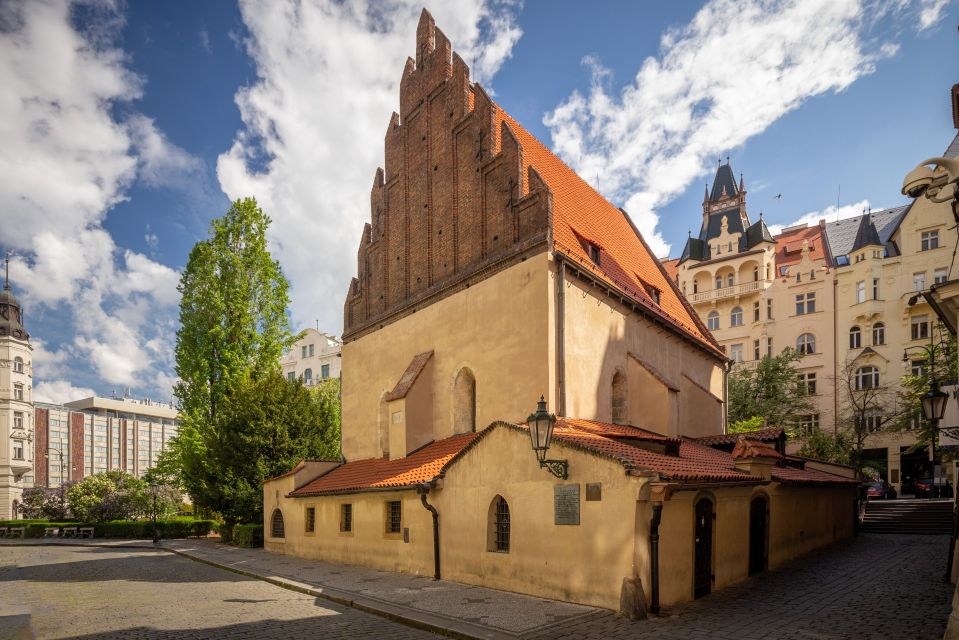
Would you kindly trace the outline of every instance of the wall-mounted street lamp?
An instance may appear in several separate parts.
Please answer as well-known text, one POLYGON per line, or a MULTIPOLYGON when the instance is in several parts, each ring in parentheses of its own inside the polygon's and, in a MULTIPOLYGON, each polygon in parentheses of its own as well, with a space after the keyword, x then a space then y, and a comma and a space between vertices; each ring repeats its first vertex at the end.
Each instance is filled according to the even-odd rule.
POLYGON ((568 479, 568 460, 551 460, 546 457, 552 440, 553 430, 556 420, 555 415, 548 413, 545 398, 541 396, 536 412, 530 415, 527 420, 533 450, 541 468, 545 468, 556 477, 562 479, 568 479))

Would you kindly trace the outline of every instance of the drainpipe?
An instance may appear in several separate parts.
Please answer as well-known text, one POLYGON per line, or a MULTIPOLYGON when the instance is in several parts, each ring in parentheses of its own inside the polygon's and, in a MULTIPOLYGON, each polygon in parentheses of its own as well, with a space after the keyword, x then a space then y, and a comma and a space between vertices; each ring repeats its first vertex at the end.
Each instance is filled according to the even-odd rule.
POLYGON ((651 590, 651 602, 650 611, 655 614, 660 613, 659 582, 659 527, 661 520, 663 506, 663 502, 652 502, 652 508, 653 512, 650 523, 650 532, 649 536, 650 548, 651 590))
MULTIPOLYGON (((557 258, 558 266, 556 282, 556 303, 555 307, 556 319, 556 349, 557 383, 557 415, 566 417, 565 406, 565 318, 565 263, 562 258, 557 258)), ((558 253, 553 255, 558 257, 558 253)))
POLYGON ((423 483, 416 488, 423 505, 432 515, 433 537, 434 559, 434 580, 440 580, 441 576, 440 569, 440 553, 439 530, 439 514, 436 508, 427 501, 427 496, 431 488, 431 483, 423 483))

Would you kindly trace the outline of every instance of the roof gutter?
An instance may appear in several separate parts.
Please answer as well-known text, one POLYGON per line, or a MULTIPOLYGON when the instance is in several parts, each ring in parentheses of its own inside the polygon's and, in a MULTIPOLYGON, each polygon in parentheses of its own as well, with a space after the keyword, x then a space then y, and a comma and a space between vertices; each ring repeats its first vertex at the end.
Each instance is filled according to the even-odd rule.
MULTIPOLYGON (((314 492, 297 494, 291 491, 286 497, 293 498, 319 497, 367 493, 392 492, 414 490, 418 490, 420 483, 407 485, 376 487, 354 488, 324 492, 314 492)), ((429 482, 435 482, 435 479, 429 482)))

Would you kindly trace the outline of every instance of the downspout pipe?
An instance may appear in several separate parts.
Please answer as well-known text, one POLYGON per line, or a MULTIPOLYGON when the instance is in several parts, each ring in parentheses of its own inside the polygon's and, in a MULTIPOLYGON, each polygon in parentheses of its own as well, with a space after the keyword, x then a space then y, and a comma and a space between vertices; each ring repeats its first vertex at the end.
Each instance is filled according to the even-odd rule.
POLYGON ((650 523, 650 532, 649 536, 650 550, 651 592, 651 600, 650 611, 655 614, 660 613, 659 556, 659 527, 661 522, 663 502, 652 502, 652 515, 650 523))
POLYGON ((439 514, 437 509, 427 501, 427 496, 432 486, 431 483, 423 483, 416 488, 423 505, 432 515, 433 537, 434 561, 434 580, 441 580, 440 562, 439 514))

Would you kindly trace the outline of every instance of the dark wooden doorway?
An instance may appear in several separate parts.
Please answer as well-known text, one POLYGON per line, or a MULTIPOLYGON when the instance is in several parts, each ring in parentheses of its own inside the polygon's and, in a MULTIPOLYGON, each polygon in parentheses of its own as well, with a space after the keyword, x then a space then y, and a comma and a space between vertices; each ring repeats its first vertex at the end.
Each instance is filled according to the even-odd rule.
POLYGON ((695 525, 694 593, 694 597, 698 598, 711 593, 712 575, 712 551, 714 514, 712 501, 707 498, 700 498, 695 505, 696 520, 695 525))
POLYGON ((749 575, 760 573, 767 569, 768 527, 768 499, 764 496, 757 496, 751 501, 750 510, 749 541, 749 575))

